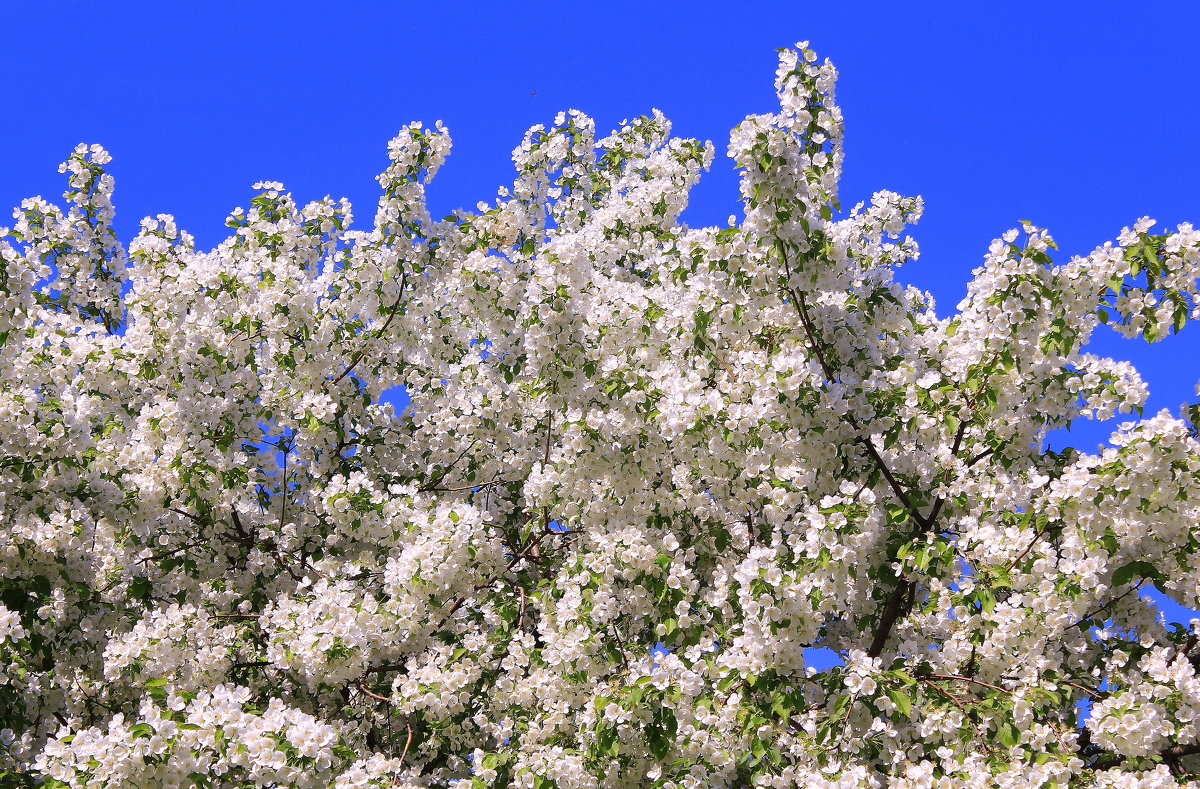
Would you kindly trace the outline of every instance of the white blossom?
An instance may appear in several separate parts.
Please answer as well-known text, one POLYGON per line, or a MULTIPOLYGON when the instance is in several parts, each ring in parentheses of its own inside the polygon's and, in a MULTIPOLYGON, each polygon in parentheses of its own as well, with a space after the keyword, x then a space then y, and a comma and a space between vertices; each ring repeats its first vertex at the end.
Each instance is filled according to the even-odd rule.
POLYGON ((897 268, 920 257, 909 231, 924 203, 882 190, 842 213, 838 201, 843 131, 832 66, 804 44, 780 54, 777 112, 748 117, 729 136, 745 214, 716 229, 682 224, 689 191, 715 158, 712 143, 675 138, 657 110, 598 138, 593 120, 573 109, 528 132, 513 153, 516 178, 492 200, 435 220, 424 192, 451 150, 448 130, 410 123, 391 142, 372 224, 352 230, 350 204, 329 197, 300 206, 280 182, 263 180, 227 220, 230 237, 206 252, 168 214, 146 219, 125 247, 114 235, 108 153, 80 145, 62 166, 66 203, 25 199, 0 239, 0 780, 52 787, 288 786, 350 787, 860 787, 1195 786, 1200 772, 1200 620, 1169 626, 1143 592, 1152 584, 1176 603, 1200 608, 1200 406, 1142 416, 1149 389, 1133 366, 1086 350, 1097 325, 1154 342, 1199 318, 1200 233, 1189 223, 1159 234, 1145 217, 1087 255, 1056 262, 1052 236, 1028 223, 993 240, 956 311, 940 314, 930 295, 896 281, 897 268), (1075 420, 1129 419, 1096 452, 1046 451, 1043 438, 1075 420), (818 670, 814 647, 837 655, 836 665, 818 670))

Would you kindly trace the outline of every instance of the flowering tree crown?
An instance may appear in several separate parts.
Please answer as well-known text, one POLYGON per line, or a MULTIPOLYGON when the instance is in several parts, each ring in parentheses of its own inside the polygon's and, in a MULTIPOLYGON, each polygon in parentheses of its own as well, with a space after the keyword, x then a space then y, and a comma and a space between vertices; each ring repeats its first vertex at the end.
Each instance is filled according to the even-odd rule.
POLYGON ((516 180, 492 202, 436 220, 426 210, 425 189, 451 147, 446 129, 412 124, 392 141, 372 229, 350 231, 350 205, 326 198, 300 207, 279 183, 263 182, 217 248, 203 252, 169 215, 147 218, 127 247, 116 240, 105 150, 80 145, 64 165, 66 207, 27 199, 0 243, 0 784, 58 787, 278 786, 295 787, 935 787, 1173 785, 1199 773, 1200 628, 1162 623, 1142 590, 1151 583, 1181 605, 1200 608, 1200 451, 1196 407, 1124 423, 1098 454, 1043 449, 1042 437, 1079 419, 1141 411, 1147 390, 1134 367, 1084 350, 1100 324, 1154 342, 1199 317, 1200 233, 1187 224, 1161 234, 1145 219, 1088 255, 1054 263, 1050 235, 1030 225, 994 240, 955 314, 939 317, 929 295, 893 279, 918 248, 903 230, 920 216, 921 200, 881 191, 843 215, 837 199, 842 133, 832 66, 803 45, 780 54, 777 113, 748 117, 730 137, 746 215, 725 229, 681 225, 689 189, 714 157, 711 144, 675 138, 657 111, 597 140, 591 119, 573 110, 530 130, 514 153, 516 180), (835 650, 842 664, 818 671, 805 662, 811 648, 835 650), (411 402, 398 414, 385 395, 400 386, 411 402))

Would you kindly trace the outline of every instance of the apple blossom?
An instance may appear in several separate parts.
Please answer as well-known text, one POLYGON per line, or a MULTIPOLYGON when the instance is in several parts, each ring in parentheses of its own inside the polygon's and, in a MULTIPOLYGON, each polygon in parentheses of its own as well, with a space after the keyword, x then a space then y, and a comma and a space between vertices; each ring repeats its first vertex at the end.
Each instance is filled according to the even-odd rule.
POLYGON ((654 111, 597 140, 593 120, 573 110, 529 131, 514 152, 516 179, 491 202, 435 219, 424 191, 451 149, 447 130, 411 123, 391 143, 371 228, 352 231, 350 204, 328 198, 300 206, 279 182, 265 182, 227 221, 230 237, 206 252, 166 214, 146 219, 127 246, 115 236, 107 152, 80 145, 63 165, 66 206, 26 199, 0 238, 0 784, 51 787, 257 786, 606 788, 1200 786, 1200 622, 1166 625, 1144 592, 1151 583, 1181 605, 1200 608, 1200 409, 1141 417, 1148 390, 1134 366, 1086 350, 1101 323, 1151 343, 1199 318, 1200 232, 1187 223, 1160 233, 1144 218, 1090 254, 1056 263, 1051 235, 1028 224, 993 241, 955 313, 939 314, 929 294, 897 283, 896 269, 919 255, 905 229, 921 216, 922 200, 882 191, 844 213, 837 202, 843 138, 832 67, 803 45, 780 52, 777 113, 747 117, 730 136, 746 214, 725 229, 682 224, 689 189, 714 159, 712 144, 671 137, 668 119, 654 111), (1130 417, 1096 453, 1044 449, 1049 431, 1122 413, 1130 417), (808 664, 812 647, 836 651, 842 664, 821 670, 808 664))

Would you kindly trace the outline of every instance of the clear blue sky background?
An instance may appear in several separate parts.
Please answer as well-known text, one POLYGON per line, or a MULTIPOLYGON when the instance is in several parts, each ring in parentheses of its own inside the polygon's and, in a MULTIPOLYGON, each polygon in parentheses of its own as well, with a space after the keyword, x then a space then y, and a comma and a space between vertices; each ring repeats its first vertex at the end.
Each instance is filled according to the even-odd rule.
MULTIPOLYGON (((55 168, 78 142, 100 142, 113 153, 119 228, 127 241, 143 215, 170 212, 206 246, 224 237, 223 219, 234 206, 245 206, 257 179, 281 180, 302 202, 328 194, 352 198, 361 224, 371 220, 387 140, 409 120, 445 121, 455 140, 451 158, 429 191, 435 213, 474 204, 511 179, 510 153, 526 128, 571 107, 594 116, 601 131, 657 106, 674 121, 676 134, 714 140, 719 156, 684 218, 693 225, 720 224, 737 209, 735 176, 724 154, 729 129, 748 113, 773 111, 774 49, 806 38, 841 71, 838 94, 846 119, 846 174, 841 197, 847 207, 882 188, 925 197, 926 215, 914 232, 924 252, 900 277, 933 291, 943 311, 953 308, 992 238, 1025 219, 1051 229, 1065 255, 1085 253, 1145 214, 1169 226, 1200 219, 1200 4, 1194 2, 1116 3, 779 2, 417 3, 390 1, 153 3, 125 0, 118 3, 53 2, 4 4, 0 72, 8 75, 0 137, 0 205, 7 209, 31 194, 57 198, 63 183, 55 168)), ((1136 362, 1151 385, 1150 411, 1192 400, 1200 368, 1200 327, 1153 347, 1101 335, 1095 350, 1136 362)), ((1093 449, 1106 429, 1078 429, 1060 442, 1093 449)))

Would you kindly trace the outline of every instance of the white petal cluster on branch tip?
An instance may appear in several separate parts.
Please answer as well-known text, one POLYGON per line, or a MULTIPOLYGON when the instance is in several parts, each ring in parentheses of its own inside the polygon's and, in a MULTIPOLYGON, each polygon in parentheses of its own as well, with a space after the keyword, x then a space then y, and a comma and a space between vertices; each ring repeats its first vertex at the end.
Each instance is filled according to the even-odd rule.
POLYGON ((1189 224, 1161 234, 1144 218, 1090 254, 1056 263, 1050 234, 1028 224, 993 241, 955 313, 939 317, 931 296, 894 278, 920 251, 906 231, 922 214, 922 201, 882 190, 843 214, 837 200, 843 141, 832 68, 803 43, 780 54, 777 113, 750 116, 730 134, 746 214, 723 229, 682 224, 689 190, 715 158, 712 144, 676 138, 658 110, 597 140, 593 120, 573 109, 529 131, 513 154, 517 177, 491 201, 435 219, 424 192, 451 149, 447 129, 410 123, 390 144, 372 227, 352 231, 349 203, 328 198, 300 206, 279 182, 259 181, 252 200, 228 216, 229 238, 206 252, 166 214, 147 219, 126 247, 115 236, 107 152, 80 145, 65 163, 65 208, 37 197, 22 202, 0 237, 0 739, 0 783, 52 787, 276 786, 615 789, 626 787, 857 787, 1196 786, 1200 773, 1200 620, 1168 627, 1143 591, 1151 584, 1183 606, 1200 607, 1200 405, 1140 418, 1148 388, 1133 366, 1085 350, 1100 323, 1153 342, 1199 318, 1200 234, 1189 224), (1134 414, 1097 453, 1044 450, 1050 430, 1120 414, 1134 414), (820 671, 810 664, 811 647, 835 651, 841 664, 820 671))

